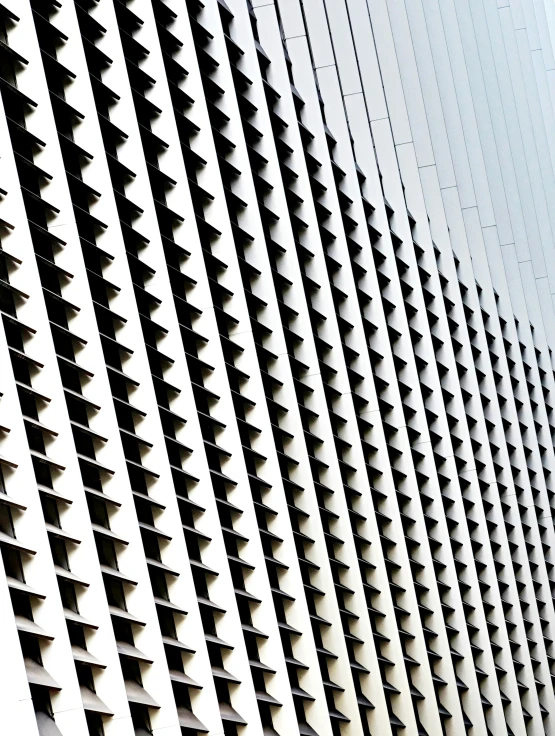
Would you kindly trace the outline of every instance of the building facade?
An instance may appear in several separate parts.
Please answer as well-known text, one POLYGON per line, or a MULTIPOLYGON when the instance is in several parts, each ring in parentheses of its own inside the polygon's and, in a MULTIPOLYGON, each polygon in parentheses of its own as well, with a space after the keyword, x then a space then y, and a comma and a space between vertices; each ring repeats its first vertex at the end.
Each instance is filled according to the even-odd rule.
POLYGON ((555 382, 551 349, 555 344, 555 5, 548 0, 0 0, 0 660, 0 731, 7 736, 174 736, 207 733, 213 736, 552 736, 555 732, 555 530, 555 382))

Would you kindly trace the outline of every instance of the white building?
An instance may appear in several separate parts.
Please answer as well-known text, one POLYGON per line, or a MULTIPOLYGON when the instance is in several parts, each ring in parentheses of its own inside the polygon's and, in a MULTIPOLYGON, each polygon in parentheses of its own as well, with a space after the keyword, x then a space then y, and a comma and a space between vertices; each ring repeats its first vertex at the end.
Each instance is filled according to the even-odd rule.
POLYGON ((3 736, 174 736, 207 733, 213 736, 552 736, 555 732, 555 484, 555 383, 552 352, 555 341, 555 4, 548 0, 0 0, 0 603, 0 730, 3 736))

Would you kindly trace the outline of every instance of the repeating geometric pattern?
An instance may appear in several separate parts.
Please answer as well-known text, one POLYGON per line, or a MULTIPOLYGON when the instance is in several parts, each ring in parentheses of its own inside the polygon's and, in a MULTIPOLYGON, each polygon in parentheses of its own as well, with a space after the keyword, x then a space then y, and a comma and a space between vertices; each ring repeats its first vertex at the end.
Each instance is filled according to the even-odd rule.
POLYGON ((0 588, 0 700, 5 734, 54 735, 398 736, 543 736, 555 733, 555 486, 555 375, 553 370, 555 255, 554 5, 483 0, 3 0, 0 4, 0 588))

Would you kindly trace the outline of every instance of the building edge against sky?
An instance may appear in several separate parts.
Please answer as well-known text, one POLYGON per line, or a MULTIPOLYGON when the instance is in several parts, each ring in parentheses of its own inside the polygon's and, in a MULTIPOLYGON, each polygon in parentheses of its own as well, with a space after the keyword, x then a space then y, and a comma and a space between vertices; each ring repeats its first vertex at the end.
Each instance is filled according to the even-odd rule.
POLYGON ((555 4, 544 0, 51 0, 0 0, 0 543, 3 565, 0 574, 0 710, 4 732, 40 736, 316 735, 547 736, 555 732, 554 360, 555 222, 555 4))

